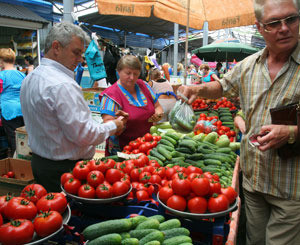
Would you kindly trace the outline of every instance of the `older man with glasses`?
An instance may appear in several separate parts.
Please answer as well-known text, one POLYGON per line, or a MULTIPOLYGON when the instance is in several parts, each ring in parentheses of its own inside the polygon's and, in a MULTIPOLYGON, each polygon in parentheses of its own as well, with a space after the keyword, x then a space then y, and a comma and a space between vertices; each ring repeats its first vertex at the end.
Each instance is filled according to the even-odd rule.
POLYGON ((197 97, 218 98, 222 96, 233 97, 239 96, 242 110, 245 116, 246 129, 241 143, 241 151, 240 164, 243 174, 243 187, 245 199, 247 222, 247 244, 266 244, 283 245, 300 244, 300 157, 280 158, 277 153, 277 148, 287 144, 292 148, 300 150, 299 145, 295 144, 295 140, 300 137, 297 126, 293 125, 274 125, 271 121, 270 109, 286 105, 295 102, 300 103, 300 56, 299 33, 299 0, 254 0, 254 6, 257 28, 266 41, 266 48, 246 58, 235 66, 232 71, 225 74, 222 80, 191 87, 184 86, 178 89, 188 97, 190 103, 197 97), (252 134, 261 134, 256 140, 261 144, 257 147, 252 147, 248 142, 252 134))

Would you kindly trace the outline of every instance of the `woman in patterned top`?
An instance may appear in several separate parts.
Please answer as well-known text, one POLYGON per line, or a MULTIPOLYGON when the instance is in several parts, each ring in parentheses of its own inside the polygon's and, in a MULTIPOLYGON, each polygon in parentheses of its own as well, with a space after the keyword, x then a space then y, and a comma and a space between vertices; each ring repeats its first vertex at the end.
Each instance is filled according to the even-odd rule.
POLYGON ((132 55, 126 55, 120 59, 117 65, 117 69, 120 79, 110 87, 103 91, 101 103, 101 114, 104 122, 105 122, 114 118, 117 110, 122 110, 128 113, 129 115, 125 130, 120 136, 110 136, 106 143, 106 155, 113 155, 122 150, 124 146, 128 144, 131 141, 149 132, 150 128, 153 124, 153 122, 157 122, 161 120, 163 116, 163 110, 157 99, 156 95, 148 84, 142 80, 138 79, 139 78, 142 66, 138 58, 132 55))

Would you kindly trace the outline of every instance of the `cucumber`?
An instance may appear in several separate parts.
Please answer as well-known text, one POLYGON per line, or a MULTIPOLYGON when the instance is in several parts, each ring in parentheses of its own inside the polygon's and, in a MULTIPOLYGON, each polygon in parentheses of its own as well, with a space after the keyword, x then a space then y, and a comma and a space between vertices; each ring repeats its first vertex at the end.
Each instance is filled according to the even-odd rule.
POLYGON ((156 160, 160 166, 164 166, 163 160, 162 162, 159 158, 149 155, 148 156, 149 160, 156 160))
POLYGON ((178 151, 172 151, 171 154, 172 158, 180 157, 184 157, 187 155, 178 151))
POLYGON ((194 128, 195 120, 193 124, 185 120, 179 120, 176 116, 175 118, 175 123, 176 123, 180 126, 181 130, 185 132, 189 132, 193 131, 193 126, 194 128))
POLYGON ((196 167, 201 168, 205 166, 204 163, 204 161, 203 160, 199 160, 195 161, 195 160, 186 159, 185 162, 191 165, 196 167))
POLYGON ((223 163, 219 160, 213 159, 204 159, 204 164, 207 165, 217 165, 221 166, 222 164, 223 163))
POLYGON ((130 236, 129 232, 120 232, 122 233, 118 233, 121 235, 122 239, 122 240, 128 238, 130 238, 130 236))
POLYGON ((188 236, 182 235, 178 236, 177 236, 167 239, 165 239, 162 244, 163 245, 180 245, 184 243, 192 243, 192 239, 188 236))
POLYGON ((180 138, 176 133, 172 133, 168 132, 164 135, 172 138, 175 140, 176 140, 176 143, 180 138))
POLYGON ((161 161, 163 162, 167 160, 166 159, 162 154, 160 154, 156 148, 154 148, 150 151, 150 155, 157 158, 161 161))
POLYGON ((158 153, 159 153, 164 156, 167 160, 171 160, 172 158, 171 154, 166 148, 161 145, 158 145, 157 148, 158 153))
POLYGON ((161 146, 165 148, 166 149, 171 152, 174 151, 174 147, 171 147, 164 144, 159 144, 159 142, 157 146, 161 146))
POLYGON ((89 245, 120 245, 122 240, 122 238, 120 234, 116 233, 110 233, 112 234, 107 234, 96 238, 88 242, 89 245))
POLYGON ((130 221, 131 219, 132 225, 132 229, 136 228, 138 224, 139 224, 143 222, 148 219, 147 217, 142 215, 139 215, 132 218, 129 218, 130 221))
POLYGON ((226 162, 230 163, 231 162, 231 158, 220 155, 215 153, 210 153, 212 154, 206 154, 204 155, 204 159, 213 159, 218 160, 222 162, 226 162))
POLYGON ((144 237, 148 234, 149 234, 154 231, 156 231, 156 229, 142 229, 138 230, 131 230, 129 233, 131 237, 135 238, 140 239, 144 237))
POLYGON ((203 155, 204 156, 202 153, 195 153, 191 155, 187 155, 186 158, 192 160, 199 160, 203 159, 203 155))
POLYGON ((196 151, 197 143, 192 140, 188 140, 186 139, 179 142, 179 147, 184 147, 189 148, 191 152, 195 152, 196 151))
POLYGON ((187 154, 192 154, 195 152, 193 151, 189 148, 185 147, 179 147, 175 149, 176 151, 187 154))
POLYGON ((171 142, 167 140, 162 138, 159 142, 161 144, 167 145, 168 146, 174 148, 174 146, 171 142))
POLYGON ((85 239, 88 240, 92 240, 96 238, 107 234, 114 233, 118 233, 128 231, 132 228, 132 223, 130 219, 117 219, 115 220, 110 220, 94 224, 89 226, 84 229, 82 233, 85 239))
POLYGON ((121 245, 139 245, 139 240, 136 238, 127 238, 121 241, 121 245))
POLYGON ((160 224, 158 220, 156 219, 147 219, 147 220, 141 223, 135 228, 136 230, 147 229, 158 229, 158 228, 160 224))
POLYGON ((164 233, 160 231, 156 230, 157 231, 154 231, 148 234, 139 241, 139 245, 143 245, 151 241, 158 241, 162 243, 164 240, 164 233))
POLYGON ((189 236, 190 235, 190 231, 187 229, 183 227, 178 227, 180 228, 174 228, 163 231, 163 232, 165 235, 165 239, 169 239, 169 238, 181 235, 189 236))
POLYGON ((156 219, 160 222, 158 223, 161 223, 165 221, 165 217, 162 215, 152 215, 154 216, 150 216, 149 219, 156 219))
POLYGON ((181 223, 179 219, 173 218, 175 219, 171 219, 164 222, 160 224, 158 229, 162 231, 174 228, 179 228, 181 225, 181 223))
POLYGON ((151 241, 149 242, 148 242, 144 245, 160 245, 162 244, 158 241, 151 241))
POLYGON ((168 141, 174 145, 174 147, 177 143, 177 141, 171 137, 167 136, 168 135, 164 135, 163 134, 162 139, 164 139, 168 141))
POLYGON ((204 144, 202 145, 200 145, 197 149, 197 151, 198 153, 207 154, 215 152, 216 151, 209 146, 204 144))

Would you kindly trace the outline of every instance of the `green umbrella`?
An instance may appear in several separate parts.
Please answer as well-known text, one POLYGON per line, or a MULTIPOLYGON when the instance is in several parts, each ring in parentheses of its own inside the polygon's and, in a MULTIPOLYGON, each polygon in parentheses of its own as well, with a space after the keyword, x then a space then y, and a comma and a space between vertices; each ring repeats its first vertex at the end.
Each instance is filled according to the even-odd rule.
POLYGON ((246 57, 258 51, 258 49, 257 49, 245 44, 232 42, 221 42, 219 43, 213 43, 194 50, 193 49, 192 53, 197 55, 197 57, 201 59, 206 61, 231 62, 235 60, 238 61, 242 60, 246 57))

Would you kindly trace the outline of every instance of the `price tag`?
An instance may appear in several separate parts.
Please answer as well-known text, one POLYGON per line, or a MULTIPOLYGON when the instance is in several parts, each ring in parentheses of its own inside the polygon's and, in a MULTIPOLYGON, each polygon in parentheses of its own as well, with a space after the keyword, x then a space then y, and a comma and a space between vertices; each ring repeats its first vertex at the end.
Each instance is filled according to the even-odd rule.
POLYGON ((117 152, 117 156, 120 158, 127 159, 125 160, 132 159, 137 159, 141 154, 142 156, 142 153, 134 154, 128 154, 121 152, 117 152))

